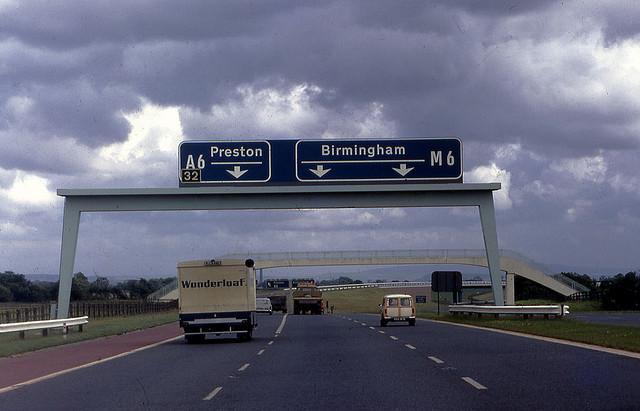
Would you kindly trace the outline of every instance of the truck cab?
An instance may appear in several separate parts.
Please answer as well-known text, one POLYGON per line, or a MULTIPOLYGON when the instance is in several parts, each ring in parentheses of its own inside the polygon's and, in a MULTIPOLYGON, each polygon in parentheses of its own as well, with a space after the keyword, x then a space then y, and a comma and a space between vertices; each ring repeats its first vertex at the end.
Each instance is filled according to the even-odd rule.
POLYGON ((415 326, 416 316, 415 306, 411 295, 401 294, 392 294, 383 296, 382 304, 379 305, 381 314, 380 321, 380 326, 385 327, 390 322, 402 322, 406 321, 411 326, 415 326))

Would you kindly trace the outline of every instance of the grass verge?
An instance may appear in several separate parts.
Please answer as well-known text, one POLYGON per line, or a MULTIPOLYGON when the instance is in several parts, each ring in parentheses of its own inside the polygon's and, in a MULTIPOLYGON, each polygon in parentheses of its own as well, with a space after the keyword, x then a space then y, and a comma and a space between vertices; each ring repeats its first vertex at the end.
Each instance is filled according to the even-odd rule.
MULTIPOLYGON (((323 299, 329 300, 329 306, 333 305, 336 312, 378 313, 378 304, 382 303, 382 299, 384 295, 398 293, 392 289, 370 288, 364 289, 357 289, 345 291, 327 291, 323 292, 323 299)), ((423 313, 435 312, 437 309, 437 303, 428 302, 425 304, 417 304, 417 310, 418 314, 423 313)), ((442 304, 440 310, 446 310, 446 305, 442 304)))
POLYGON ((24 339, 19 339, 19 333, 9 333, 0 335, 0 357, 4 357, 49 347, 107 336, 116 335, 177 321, 177 310, 162 313, 146 314, 124 317, 118 317, 99 319, 90 319, 83 332, 79 332, 76 327, 70 327, 68 335, 62 335, 61 330, 50 330, 48 336, 43 337, 40 330, 28 331, 24 339))

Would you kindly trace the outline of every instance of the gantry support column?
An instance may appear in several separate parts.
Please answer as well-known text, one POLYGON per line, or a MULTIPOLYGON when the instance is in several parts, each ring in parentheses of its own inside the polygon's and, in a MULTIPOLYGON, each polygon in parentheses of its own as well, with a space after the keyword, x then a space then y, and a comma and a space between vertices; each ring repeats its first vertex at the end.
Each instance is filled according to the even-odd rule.
POLYGON ((64 206, 62 238, 60 263, 59 274, 59 283, 57 312, 56 319, 68 318, 71 288, 79 228, 80 216, 80 208, 76 207, 72 198, 65 198, 64 206))
POLYGON ((494 299, 494 304, 500 306, 504 305, 504 301, 500 267, 500 259, 499 254, 495 213, 492 191, 485 191, 479 206, 480 216, 485 246, 488 267, 492 284, 492 288, 494 299))

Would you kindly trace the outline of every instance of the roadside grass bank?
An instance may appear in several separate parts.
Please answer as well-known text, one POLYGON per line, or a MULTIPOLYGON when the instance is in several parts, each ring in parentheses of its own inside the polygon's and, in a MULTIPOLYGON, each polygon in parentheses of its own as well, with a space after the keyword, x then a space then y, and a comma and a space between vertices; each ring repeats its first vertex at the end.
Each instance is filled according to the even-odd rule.
MULTIPOLYGON (((323 299, 329 301, 329 306, 335 306, 335 313, 377 313, 378 305, 382 303, 383 296, 387 294, 400 293, 395 289, 371 288, 365 288, 343 291, 323 291, 323 299)), ((437 311, 437 303, 428 302, 425 304, 417 304, 417 313, 427 313, 437 311)), ((446 306, 441 304, 441 310, 445 310, 446 306)))
POLYGON ((121 334, 177 321, 177 310, 160 313, 145 314, 123 317, 115 317, 96 319, 89 319, 89 323, 84 325, 84 332, 79 332, 77 327, 69 327, 68 335, 63 335, 61 330, 49 330, 49 336, 43 337, 40 330, 27 331, 24 339, 20 339, 19 333, 0 334, 0 357, 4 357, 55 346, 102 337, 121 334))
POLYGON ((640 352, 640 327, 634 327, 588 323, 565 318, 561 319, 547 319, 537 318, 525 320, 521 318, 483 318, 456 316, 447 314, 439 316, 430 313, 418 315, 420 318, 424 318, 442 321, 472 325, 482 327, 518 332, 572 341, 635 352, 640 352))

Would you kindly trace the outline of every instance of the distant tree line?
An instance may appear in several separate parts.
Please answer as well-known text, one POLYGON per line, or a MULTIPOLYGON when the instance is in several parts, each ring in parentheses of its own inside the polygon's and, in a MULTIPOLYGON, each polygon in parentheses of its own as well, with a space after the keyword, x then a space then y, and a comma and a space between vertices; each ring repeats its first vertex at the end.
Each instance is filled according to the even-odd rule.
MULTIPOLYGON (((629 272, 625 274, 620 273, 612 277, 602 277, 597 280, 588 275, 569 272, 571 273, 562 272, 563 275, 570 278, 578 283, 583 284, 591 290, 589 294, 591 299, 600 301, 603 309, 612 310, 640 310, 640 275, 635 272, 629 272)), ((520 276, 516 276, 515 283, 515 288, 516 300, 537 299, 550 299, 559 301, 563 301, 565 297, 539 284, 520 276)))
POLYGON ((334 285, 355 284, 362 284, 362 280, 355 280, 345 276, 340 276, 340 277, 336 279, 322 280, 316 283, 317 285, 321 286, 334 285))
MULTIPOLYGON (((112 285, 107 277, 97 277, 94 281, 90 281, 82 272, 78 272, 72 277, 71 297, 73 301, 124 299, 144 299, 150 294, 171 282, 175 278, 161 278, 128 280, 112 285)), ((44 302, 58 299, 58 282, 29 281, 23 274, 18 274, 11 271, 0 272, 0 302, 44 302)))

